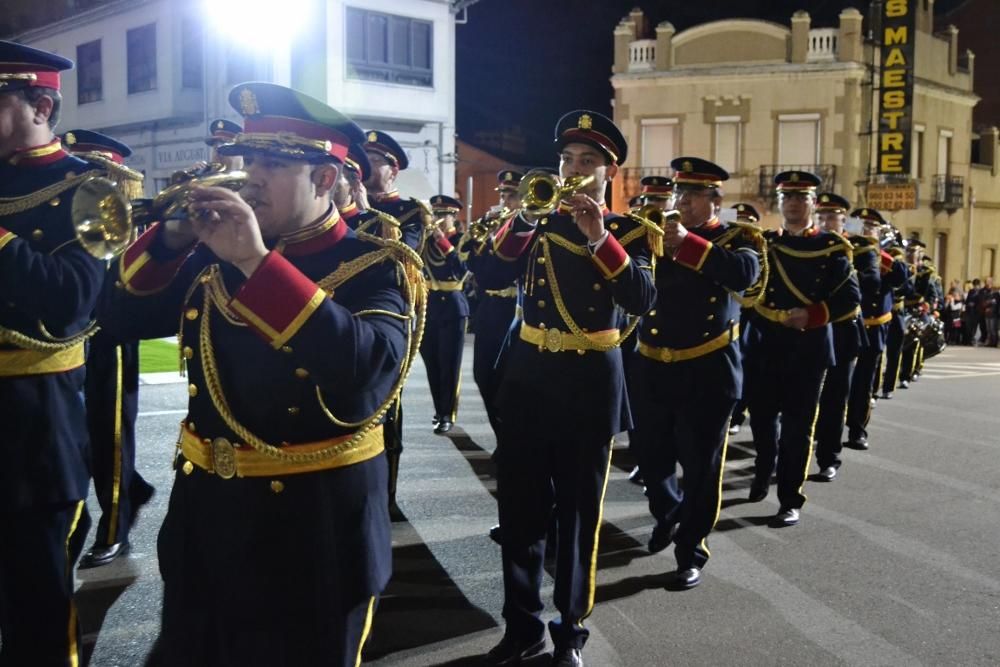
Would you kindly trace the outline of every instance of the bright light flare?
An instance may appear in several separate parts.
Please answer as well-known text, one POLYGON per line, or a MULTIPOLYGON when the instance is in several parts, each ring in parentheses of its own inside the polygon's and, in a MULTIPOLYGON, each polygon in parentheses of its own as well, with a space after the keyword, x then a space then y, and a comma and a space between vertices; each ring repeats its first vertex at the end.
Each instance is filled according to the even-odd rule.
POLYGON ((314 0, 203 0, 205 16, 213 27, 214 31, 227 39, 248 49, 273 49, 289 45, 302 30, 309 18, 314 0))

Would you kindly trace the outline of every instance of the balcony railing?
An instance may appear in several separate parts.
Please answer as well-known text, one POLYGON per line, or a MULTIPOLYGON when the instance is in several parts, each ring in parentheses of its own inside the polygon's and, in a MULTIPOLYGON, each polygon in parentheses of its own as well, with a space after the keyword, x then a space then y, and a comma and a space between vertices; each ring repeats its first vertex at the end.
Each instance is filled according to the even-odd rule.
POLYGON ((964 180, 962 176, 940 175, 934 175, 932 185, 932 205, 936 208, 954 211, 963 207, 964 199, 964 180))
POLYGON ((631 42, 629 46, 629 61, 628 72, 634 72, 652 71, 655 69, 656 57, 656 40, 652 39, 644 39, 631 42))
POLYGON ((761 165, 758 171, 758 195, 760 199, 772 201, 776 198, 774 178, 777 174, 787 171, 806 171, 814 174, 820 178, 821 182, 819 186, 819 191, 835 191, 836 166, 829 164, 812 164, 810 165, 761 165))
POLYGON ((839 35, 838 28, 819 28, 817 29, 810 29, 808 37, 807 62, 825 61, 831 61, 836 59, 839 35))

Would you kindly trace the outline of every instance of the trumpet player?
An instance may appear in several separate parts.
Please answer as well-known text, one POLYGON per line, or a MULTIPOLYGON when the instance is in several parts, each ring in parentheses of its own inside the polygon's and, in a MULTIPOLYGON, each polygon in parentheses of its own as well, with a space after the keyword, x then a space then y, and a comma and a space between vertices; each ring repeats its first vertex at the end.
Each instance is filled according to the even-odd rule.
POLYGON ((627 141, 611 120, 593 111, 579 110, 565 114, 556 124, 555 139, 563 185, 547 174, 528 173, 521 182, 522 209, 498 230, 494 253, 485 258, 480 274, 484 289, 501 289, 519 279, 523 290, 523 318, 506 360, 497 399, 499 434, 496 458, 504 585, 505 635, 485 658, 490 664, 512 664, 543 652, 546 644, 540 593, 547 528, 554 504, 558 530, 554 600, 560 616, 548 625, 556 649, 552 664, 562 667, 583 665, 582 650, 589 634, 583 623, 593 607, 598 532, 614 434, 632 427, 622 363, 619 308, 637 317, 650 309, 656 296, 651 273, 651 247, 644 228, 634 220, 610 213, 603 194, 626 157, 627 141))
POLYGON ((0 544, 0 665, 82 665, 82 644, 74 600, 74 570, 91 522, 85 505, 89 483, 86 419, 82 394, 84 378, 85 339, 103 281, 104 264, 77 243, 69 205, 78 186, 96 172, 86 162, 67 153, 53 131, 61 115, 60 73, 73 67, 73 62, 52 53, 0 40, 0 277, 0 397, 9 418, 0 445, 0 520, 4 532, 0 544), (39 334, 40 322, 48 334, 39 334))
POLYGON ((427 372, 435 412, 433 422, 435 434, 446 434, 453 428, 457 416, 461 383, 461 364, 464 348, 464 338, 469 315, 469 305, 463 289, 467 270, 457 250, 461 234, 456 228, 456 217, 463 205, 456 199, 446 195, 436 195, 430 199, 433 213, 438 218, 422 254, 429 287, 427 318, 420 350, 427 372))
MULTIPOLYGON (((155 489, 136 470, 136 443, 135 424, 138 412, 139 360, 139 341, 116 341, 106 331, 100 330, 90 340, 86 369, 85 396, 90 452, 91 473, 101 513, 93 545, 81 558, 80 569, 103 566, 128 552, 130 531, 140 508, 151 499, 155 489)), ((63 143, 71 153, 108 172, 126 198, 131 200, 142 196, 143 175, 125 166, 124 161, 133 152, 127 145, 100 133, 84 130, 70 130, 62 136, 63 143)), ((104 292, 111 290, 114 279, 105 277, 104 292)))
POLYGON ((673 587, 684 590, 698 585, 710 554, 706 541, 718 517, 730 415, 741 392, 742 370, 739 343, 740 296, 760 278, 761 237, 756 228, 721 222, 722 186, 730 175, 715 163, 692 157, 673 159, 677 215, 664 221, 664 258, 656 266, 657 301, 639 325, 639 354, 634 363, 631 397, 636 421, 635 433, 651 512, 656 521, 649 544, 650 552, 660 552, 673 541, 677 567, 670 580, 673 587), (682 489, 678 489, 675 467, 679 461, 684 471, 682 489))
POLYGON ((230 142, 243 130, 238 123, 224 118, 213 119, 209 126, 209 136, 204 140, 210 151, 210 163, 221 164, 229 171, 243 170, 243 157, 238 155, 223 155, 219 153, 218 146, 230 142))
POLYGON ((363 140, 362 128, 325 104, 291 89, 265 82, 236 85, 228 100, 245 118, 245 131, 219 150, 244 155, 248 180, 240 195, 224 188, 198 187, 191 191, 190 220, 157 223, 121 256, 121 283, 104 311, 103 325, 122 337, 158 337, 177 330, 187 372, 189 404, 178 441, 174 485, 158 544, 164 592, 159 646, 166 665, 358 665, 377 600, 391 572, 391 543, 381 417, 397 395, 413 347, 410 332, 416 262, 410 249, 391 241, 359 239, 341 219, 330 198, 351 143, 363 140))

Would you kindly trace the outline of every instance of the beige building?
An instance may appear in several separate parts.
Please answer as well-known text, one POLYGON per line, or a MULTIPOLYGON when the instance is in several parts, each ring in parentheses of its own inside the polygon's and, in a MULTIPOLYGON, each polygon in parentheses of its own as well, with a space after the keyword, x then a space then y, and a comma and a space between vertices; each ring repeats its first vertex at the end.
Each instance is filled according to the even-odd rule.
POLYGON ((946 281, 996 274, 1000 227, 1000 154, 997 128, 973 128, 972 111, 979 99, 973 90, 973 53, 959 49, 957 28, 949 26, 935 33, 932 2, 909 1, 917 13, 913 61, 911 175, 889 179, 874 174, 878 82, 877 51, 865 40, 863 16, 853 8, 841 12, 838 27, 813 28, 808 13, 798 11, 787 26, 756 20, 724 20, 696 26, 679 33, 666 21, 652 29, 641 10, 634 10, 614 29, 614 117, 630 142, 630 156, 614 186, 614 202, 623 202, 638 192, 641 176, 670 173, 669 160, 684 154, 712 159, 733 174, 726 189, 726 202, 747 201, 766 213, 764 225, 778 226, 772 180, 775 173, 792 168, 811 170, 823 179, 825 189, 836 191, 860 206, 876 204, 869 184, 892 180, 899 185, 916 185, 917 199, 906 210, 884 211, 905 236, 923 239, 946 281))

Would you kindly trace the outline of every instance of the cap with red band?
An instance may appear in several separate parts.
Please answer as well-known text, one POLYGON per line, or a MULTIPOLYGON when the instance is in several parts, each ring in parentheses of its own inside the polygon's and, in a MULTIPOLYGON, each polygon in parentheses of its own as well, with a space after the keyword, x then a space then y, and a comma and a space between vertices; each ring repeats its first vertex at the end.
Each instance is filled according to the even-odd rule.
POLYGON ((0 40, 0 92, 8 92, 29 87, 41 87, 60 90, 60 72, 74 68, 72 61, 52 53, 13 42, 0 40))
POLYGON ((365 137, 362 129, 349 118, 320 101, 293 89, 270 83, 252 82, 238 85, 230 92, 229 102, 244 118, 244 127, 231 141, 218 146, 219 153, 225 155, 241 155, 249 153, 272 153, 287 158, 314 162, 332 159, 343 163, 347 157, 351 143, 361 143, 365 137))
POLYGON ((570 143, 582 143, 598 149, 613 162, 620 165, 626 160, 628 147, 627 142, 621 132, 611 119, 597 112, 586 110, 575 110, 564 115, 557 123, 555 131, 555 145, 560 150, 570 143))

